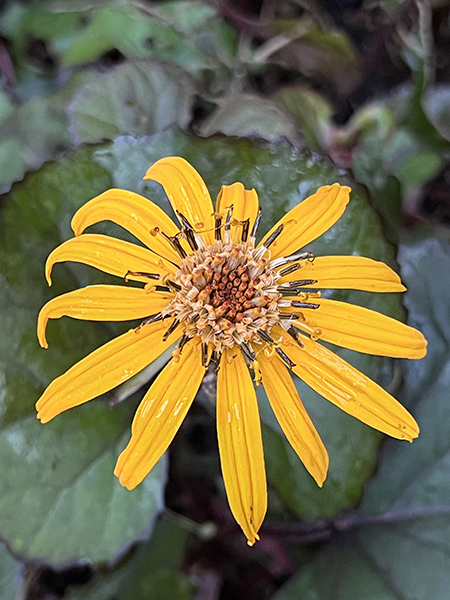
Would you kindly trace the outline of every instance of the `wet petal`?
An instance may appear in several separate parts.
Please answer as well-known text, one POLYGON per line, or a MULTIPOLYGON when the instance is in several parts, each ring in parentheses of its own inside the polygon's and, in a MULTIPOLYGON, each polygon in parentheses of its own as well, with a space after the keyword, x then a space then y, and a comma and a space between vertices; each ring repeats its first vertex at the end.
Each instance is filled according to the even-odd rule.
POLYGON ((178 157, 168 157, 160 160, 150 167, 145 176, 144 180, 154 180, 162 185, 175 212, 180 212, 185 216, 197 232, 201 233, 207 243, 214 244, 214 227, 213 206, 209 192, 203 180, 199 174, 185 159, 178 157))
POLYGON ((303 309, 302 314, 305 320, 300 319, 294 322, 295 326, 315 337, 339 346, 368 354, 398 358, 420 359, 424 357, 426 353, 427 342, 421 332, 397 320, 372 310, 362 307, 343 302, 319 298, 314 298, 314 302, 320 305, 316 310, 303 309))
POLYGON ((298 394, 290 374, 276 354, 269 358, 261 351, 258 355, 258 364, 261 372, 263 384, 276 417, 291 445, 309 472, 321 487, 326 477, 329 461, 327 452, 318 433, 304 407, 298 394))
MULTIPOLYGON (((292 370, 308 385, 321 395, 344 411, 376 429, 393 437, 411 441, 418 436, 419 430, 417 423, 405 408, 394 398, 373 381, 332 352, 327 349, 320 344, 304 336, 300 336, 304 347, 299 347, 296 343, 286 339, 287 346, 282 348, 296 365, 292 370)), ((280 337, 287 338, 280 326, 271 330, 278 333, 280 337)))
POLYGON ((49 421, 63 411, 86 402, 100 395, 109 391, 118 385, 126 381, 139 372, 159 356, 182 335, 178 330, 168 337, 167 341, 163 341, 162 337, 166 329, 170 326, 172 319, 147 325, 135 330, 131 330, 102 346, 77 363, 64 374, 53 381, 47 388, 36 404, 38 413, 37 417, 44 423, 49 421))
POLYGON ((177 263, 179 262, 179 256, 173 249, 169 243, 157 230, 164 232, 167 236, 173 236, 177 234, 179 229, 171 219, 162 211, 160 207, 141 195, 129 191, 118 189, 110 189, 86 203, 77 211, 72 220, 71 226, 76 236, 80 235, 88 227, 96 223, 106 220, 114 222, 127 230, 157 254, 177 263))
MULTIPOLYGON (((81 236, 68 240, 52 251, 47 260, 45 269, 47 281, 51 286, 51 271, 55 263, 69 261, 83 263, 124 279, 128 271, 152 273, 164 275, 175 273, 177 268, 171 263, 155 254, 149 250, 122 240, 103 235, 91 234, 84 234, 81 236)), ((144 277, 129 275, 127 279, 144 282, 150 281, 144 277)))
POLYGON ((222 471, 227 495, 231 510, 236 520, 243 530, 250 545, 259 539, 258 533, 267 509, 267 490, 259 414, 256 396, 248 368, 239 350, 235 349, 226 349, 222 356, 217 384, 217 428, 222 471))
POLYGON ((324 257, 317 257, 312 261, 307 260, 303 261, 302 268, 279 279, 280 283, 288 282, 303 279, 311 279, 318 282, 307 286, 312 288, 335 289, 351 289, 375 292, 401 292, 406 289, 402 284, 400 278, 392 269, 382 262, 376 261, 369 258, 356 256, 326 256, 324 257))
POLYGON ((156 291, 149 293, 145 289, 110 285, 96 285, 83 288, 58 296, 46 303, 39 313, 37 329, 39 341, 42 347, 48 348, 45 333, 48 320, 67 316, 78 319, 100 321, 121 321, 144 318, 162 311, 169 303, 173 297, 173 294, 156 291))
POLYGON ((152 385, 140 404, 133 421, 131 440, 119 457, 115 470, 115 475, 119 477, 120 483, 129 489, 133 489, 144 479, 168 447, 184 419, 196 395, 205 374, 205 369, 201 364, 201 348, 199 344, 195 345, 191 342, 184 347, 180 358, 172 359, 159 375, 152 385))
POLYGON ((316 193, 301 202, 281 218, 264 237, 260 244, 261 246, 280 225, 285 225, 282 232, 270 247, 272 254, 272 258, 291 255, 317 238, 334 225, 344 212, 349 199, 350 188, 336 183, 332 185, 320 187, 316 193))
MULTIPOLYGON (((249 229, 251 229, 256 218, 258 207, 258 196, 255 190, 246 190, 241 182, 237 182, 229 186, 223 185, 218 195, 216 205, 216 212, 222 215, 223 223, 229 207, 233 205, 232 219, 236 222, 242 222, 249 218, 249 229)), ((242 232, 242 225, 238 223, 231 225, 231 240, 240 241, 242 232)))

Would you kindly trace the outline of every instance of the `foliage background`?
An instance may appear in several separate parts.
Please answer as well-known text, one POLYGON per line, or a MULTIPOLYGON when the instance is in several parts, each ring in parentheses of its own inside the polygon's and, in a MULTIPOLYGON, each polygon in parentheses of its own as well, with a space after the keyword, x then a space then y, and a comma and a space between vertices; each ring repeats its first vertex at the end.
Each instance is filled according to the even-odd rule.
MULTIPOLYGON (((448 600, 450 585, 450 247, 449 243, 450 71, 450 3, 446 0, 248 0, 151 2, 144 0, 4 0, 0 5, 0 538, 0 595, 2 599, 136 600, 152 598, 176 600, 291 600, 448 600), (184 156, 197 168, 215 195, 222 184, 239 180, 258 191, 263 209, 263 231, 283 212, 323 184, 337 180, 353 186, 352 201, 344 217, 311 248, 317 254, 360 254, 386 261, 400 271, 408 290, 403 296, 340 292, 335 297, 364 305, 406 320, 423 331, 429 342, 428 356, 420 362, 394 361, 341 352, 351 362, 393 392, 413 413, 421 426, 421 437, 411 445, 389 440, 335 409, 296 381, 299 391, 331 455, 330 475, 322 490, 316 487, 282 435, 259 389, 269 487, 269 512, 256 547, 249 548, 230 514, 221 481, 214 424, 214 377, 207 378, 169 453, 133 493, 121 488, 112 474, 116 457, 126 442, 133 410, 167 357, 155 362, 136 383, 60 416, 44 428, 35 419, 34 402, 49 381, 91 350, 130 327, 64 320, 49 324, 50 350, 39 349, 35 333, 36 313, 47 299, 81 285, 109 280, 106 276, 75 264, 55 266, 53 287, 48 289, 42 272, 47 254, 70 235, 70 217, 85 201, 112 186, 138 191, 170 210, 159 186, 141 180, 146 168, 159 157, 174 154, 184 156)), ((105 222, 95 230, 125 237, 125 233, 105 222)))

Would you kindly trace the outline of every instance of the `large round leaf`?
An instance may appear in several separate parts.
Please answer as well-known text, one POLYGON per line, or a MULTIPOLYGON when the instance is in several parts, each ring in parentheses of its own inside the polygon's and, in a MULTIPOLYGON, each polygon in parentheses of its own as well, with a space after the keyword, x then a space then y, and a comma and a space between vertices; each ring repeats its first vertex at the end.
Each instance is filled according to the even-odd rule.
MULTIPOLYGON (((125 328, 62 319, 49 325, 50 350, 40 350, 35 337, 35 321, 38 310, 49 297, 85 284, 106 280, 103 274, 81 265, 57 265, 53 274, 54 286, 48 291, 42 274, 46 256, 60 241, 71 237, 70 218, 81 204, 110 187, 120 187, 144 194, 169 211, 168 202, 159 184, 141 180, 149 165, 163 156, 181 155, 191 162, 203 176, 214 197, 222 185, 241 180, 247 188, 257 188, 263 211, 261 234, 282 214, 323 184, 348 180, 328 162, 292 148, 289 144, 223 138, 198 139, 178 132, 167 132, 148 138, 119 137, 115 142, 78 150, 58 164, 50 164, 15 187, 5 200, 1 220, 1 328, 5 335, 0 342, 0 373, 4 400, 0 436, 2 452, 1 483, 2 513, 9 517, 0 524, 0 533, 16 551, 30 558, 60 563, 79 558, 107 560, 115 556, 121 547, 146 534, 161 501, 162 470, 156 470, 133 493, 120 489, 112 474, 114 458, 123 444, 122 433, 128 430, 135 403, 132 399, 110 410, 104 399, 74 410, 45 426, 34 421, 33 405, 43 387, 82 356, 125 328), (99 505, 104 507, 103 519, 99 519, 99 505)), ((293 511, 308 517, 329 515, 354 503, 375 459, 378 434, 333 408, 306 388, 300 392, 327 444, 331 457, 329 489, 320 490, 310 483, 299 460, 291 455, 284 438, 274 429, 266 440, 268 476, 293 511), (295 493, 284 484, 289 478, 296 482, 295 493)), ((345 216, 313 249, 318 254, 359 253, 391 262, 392 250, 385 244, 377 221, 364 196, 356 190, 345 216)), ((399 296, 340 293, 340 299, 350 299, 391 314, 399 313, 399 296)), ((352 354, 350 360, 370 376, 379 376, 385 360, 352 354)), ((108 224, 101 230, 114 231, 108 224)))

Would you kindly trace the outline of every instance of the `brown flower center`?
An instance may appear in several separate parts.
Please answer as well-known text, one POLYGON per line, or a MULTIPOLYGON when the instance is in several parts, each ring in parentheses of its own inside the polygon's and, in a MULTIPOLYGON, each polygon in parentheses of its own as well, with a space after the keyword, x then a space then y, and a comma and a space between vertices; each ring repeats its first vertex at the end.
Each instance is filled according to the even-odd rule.
POLYGON ((255 342, 260 342, 260 332, 269 332, 272 326, 279 322, 278 303, 282 295, 277 289, 278 274, 271 268, 268 259, 264 258, 265 248, 255 249, 252 243, 243 242, 236 244, 218 241, 212 246, 207 246, 194 252, 183 259, 174 279, 177 291, 175 298, 164 312, 185 325, 185 335, 190 338, 197 334, 205 345, 211 343, 217 352, 221 352, 223 348, 255 342))

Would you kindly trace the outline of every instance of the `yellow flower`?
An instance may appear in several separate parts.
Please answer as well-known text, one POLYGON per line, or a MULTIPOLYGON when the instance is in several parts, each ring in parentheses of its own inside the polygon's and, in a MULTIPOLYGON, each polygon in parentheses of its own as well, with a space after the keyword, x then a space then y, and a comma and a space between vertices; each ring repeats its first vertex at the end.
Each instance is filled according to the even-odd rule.
POLYGON ((396 273, 383 263, 359 256, 318 257, 298 250, 324 233, 341 217, 349 200, 350 188, 337 184, 324 186, 285 215, 255 247, 255 240, 261 215, 255 190, 245 190, 241 183, 221 187, 214 212, 209 192, 199 174, 181 157, 162 158, 149 169, 145 177, 162 184, 182 227, 178 227, 161 209, 143 196, 114 188, 89 201, 75 215, 71 224, 76 237, 61 244, 48 257, 45 274, 50 285, 53 264, 63 261, 81 262, 125 279, 146 284, 143 288, 105 285, 91 286, 54 298, 43 307, 38 317, 38 339, 47 348, 45 332, 48 319, 64 316, 102 321, 143 319, 142 324, 102 346, 51 383, 37 402, 38 418, 44 423, 66 410, 100 396, 139 372, 178 340, 172 358, 145 395, 134 417, 130 442, 119 457, 115 472, 122 484, 131 490, 145 478, 173 439, 197 393, 209 363, 215 362, 217 373, 217 431, 223 477, 231 511, 252 545, 267 511, 267 490, 258 405, 249 366, 257 384, 262 382, 276 416, 291 445, 320 487, 327 478, 328 454, 299 397, 288 370, 296 374, 321 395, 361 421, 393 437, 412 441, 420 431, 414 419, 390 394, 318 342, 317 338, 356 351, 391 357, 422 358, 426 352, 426 341, 418 330, 369 309, 321 297, 319 288, 352 289, 379 292, 399 292, 405 289, 396 273), (89 225, 108 219, 129 230, 146 248, 100 234, 82 234, 89 225))

